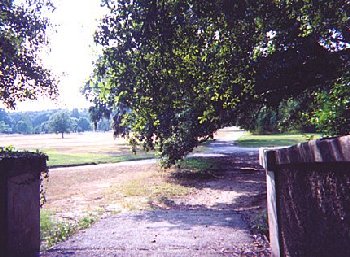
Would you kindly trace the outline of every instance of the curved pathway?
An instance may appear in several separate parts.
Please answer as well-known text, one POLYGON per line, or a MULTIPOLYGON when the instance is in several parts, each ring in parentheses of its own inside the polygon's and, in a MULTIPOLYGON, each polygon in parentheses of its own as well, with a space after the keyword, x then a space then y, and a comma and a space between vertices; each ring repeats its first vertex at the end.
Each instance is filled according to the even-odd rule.
MULTIPOLYGON (((268 250, 264 249, 257 251, 255 242, 246 223, 242 218, 242 210, 254 207, 254 202, 264 194, 264 174, 256 164, 257 154, 257 149, 245 149, 243 155, 233 143, 239 134, 244 133, 234 128, 227 128, 226 131, 220 131, 218 135, 219 139, 208 145, 204 154, 197 153, 192 155, 196 158, 223 158, 232 157, 222 160, 228 165, 221 170, 217 170, 211 179, 204 179, 192 185, 197 188, 196 193, 186 197, 165 202, 165 206, 149 211, 123 213, 104 218, 87 229, 78 233, 65 242, 59 244, 41 255, 46 257, 59 256, 184 256, 267 256, 268 250), (220 133, 225 136, 220 137, 220 133)), ((124 164, 114 165, 105 167, 117 169, 124 164)), ((182 183, 192 183, 189 178, 185 178, 182 183)), ((136 170, 146 165, 135 166, 136 170)), ((132 161, 133 164, 141 163, 132 161)))

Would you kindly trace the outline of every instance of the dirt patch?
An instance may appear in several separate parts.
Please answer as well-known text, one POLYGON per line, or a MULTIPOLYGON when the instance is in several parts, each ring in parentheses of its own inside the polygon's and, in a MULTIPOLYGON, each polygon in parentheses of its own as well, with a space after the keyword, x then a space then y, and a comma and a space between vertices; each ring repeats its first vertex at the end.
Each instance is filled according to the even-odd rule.
MULTIPOLYGON (((177 179, 178 183, 197 188, 196 193, 180 200, 189 204, 204 204, 206 207, 237 210, 237 211, 249 208, 261 208, 260 204, 257 205, 253 204, 261 195, 265 196, 265 190, 266 186, 264 173, 259 167, 250 165, 248 166, 243 166, 236 162, 236 160, 241 160, 241 157, 233 156, 235 157, 215 157, 218 167, 212 170, 207 170, 207 178, 198 179, 194 178, 190 179, 191 173, 188 174, 188 177, 182 175, 177 179)), ((177 176, 183 172, 181 170, 173 174, 173 177, 179 177, 177 176)))
POLYGON ((49 181, 45 182, 46 194, 46 203, 43 209, 54 213, 57 218, 66 218, 76 221, 88 214, 97 214, 104 213, 104 215, 128 210, 128 208, 124 208, 122 203, 125 199, 122 198, 112 189, 134 180, 141 179, 159 174, 160 170, 158 165, 151 161, 140 161, 138 166, 127 163, 115 164, 109 164, 93 165, 65 168, 59 168, 50 170, 49 175, 49 181))

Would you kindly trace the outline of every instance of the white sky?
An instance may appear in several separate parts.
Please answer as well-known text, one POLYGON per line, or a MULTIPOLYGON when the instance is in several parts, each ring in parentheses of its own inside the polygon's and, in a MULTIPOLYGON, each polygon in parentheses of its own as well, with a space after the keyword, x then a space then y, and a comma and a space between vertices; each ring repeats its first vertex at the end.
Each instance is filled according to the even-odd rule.
POLYGON ((93 70, 92 62, 97 59, 98 48, 93 41, 93 35, 103 14, 103 9, 100 5, 100 0, 53 0, 56 10, 48 15, 53 23, 58 26, 54 29, 58 32, 48 31, 50 43, 51 52, 43 53, 43 60, 44 66, 52 70, 54 74, 58 75, 60 80, 59 87, 59 91, 60 95, 58 100, 54 102, 50 100, 30 101, 19 103, 16 108, 17 111, 38 110, 53 108, 70 108, 77 107, 79 108, 91 106, 80 93, 80 89, 84 84, 93 70))

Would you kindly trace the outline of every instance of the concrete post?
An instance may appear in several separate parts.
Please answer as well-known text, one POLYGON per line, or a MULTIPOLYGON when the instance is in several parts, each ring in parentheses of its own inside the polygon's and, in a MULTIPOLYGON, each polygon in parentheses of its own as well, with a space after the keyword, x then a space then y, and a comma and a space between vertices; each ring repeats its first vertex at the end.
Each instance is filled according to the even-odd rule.
POLYGON ((0 155, 0 231, 0 252, 1 256, 12 257, 27 256, 25 257, 39 256, 40 250, 40 173, 46 170, 46 156, 34 153, 6 153, 0 155))
POLYGON ((269 151, 269 149, 259 148, 259 163, 263 166, 266 171, 267 185, 267 210, 268 216, 269 236, 270 240, 271 252, 272 257, 280 257, 280 250, 278 222, 277 213, 276 198, 275 175, 273 170, 273 166, 274 158, 273 151, 269 151))

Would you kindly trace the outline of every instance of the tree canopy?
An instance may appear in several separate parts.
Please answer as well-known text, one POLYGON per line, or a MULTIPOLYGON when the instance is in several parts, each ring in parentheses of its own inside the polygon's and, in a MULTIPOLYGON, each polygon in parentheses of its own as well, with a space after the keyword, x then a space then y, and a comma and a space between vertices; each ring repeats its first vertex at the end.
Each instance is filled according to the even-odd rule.
POLYGON ((299 118, 306 111, 312 120, 316 120, 317 112, 312 106, 318 107, 316 93, 330 91, 339 80, 348 83, 349 51, 346 44, 350 42, 349 20, 350 8, 350 1, 298 0, 294 1, 280 0, 241 0, 237 1, 223 0, 102 0, 103 4, 109 9, 109 13, 103 18, 94 40, 105 48, 96 65, 94 73, 84 92, 96 102, 111 107, 120 106, 131 111, 125 112, 116 120, 124 127, 132 130, 136 140, 143 144, 146 149, 157 149, 166 165, 175 163, 218 129, 226 125, 235 124, 249 128, 262 108, 271 108, 278 111, 280 104, 291 99, 296 99, 299 106, 309 106, 307 110, 300 107, 299 118))
POLYGON ((49 0, 30 0, 22 1, 22 5, 12 0, 2 0, 0 3, 0 98, 0 102, 4 103, 7 107, 14 108, 17 101, 28 99, 36 99, 38 95, 44 95, 53 96, 57 94, 57 89, 56 82, 49 70, 44 69, 38 57, 38 50, 47 43, 47 38, 45 32, 50 22, 39 13, 44 9, 51 9, 53 8, 49 0))

